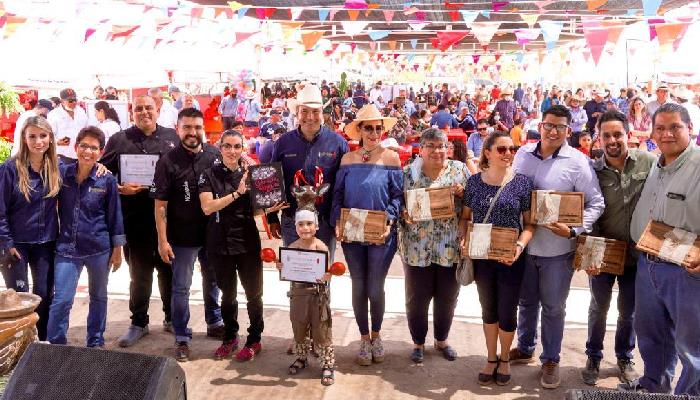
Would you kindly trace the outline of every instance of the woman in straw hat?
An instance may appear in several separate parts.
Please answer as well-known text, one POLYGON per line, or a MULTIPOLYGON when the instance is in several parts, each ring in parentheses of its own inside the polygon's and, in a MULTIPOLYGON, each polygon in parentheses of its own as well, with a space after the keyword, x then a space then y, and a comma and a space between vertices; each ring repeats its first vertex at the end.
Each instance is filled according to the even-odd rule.
POLYGON ((581 132, 585 130, 588 119, 587 113, 583 107, 584 98, 577 94, 573 94, 569 99, 569 106, 572 118, 571 123, 572 136, 569 143, 574 147, 578 148, 579 146, 578 139, 581 132))
POLYGON ((384 361, 384 350, 380 334, 385 306, 384 282, 397 247, 396 221, 399 216, 403 196, 402 185, 402 172, 397 152, 381 147, 382 136, 396 124, 396 118, 382 116, 376 106, 369 104, 362 107, 358 112, 355 120, 346 126, 345 132, 351 139, 360 140, 360 148, 343 156, 336 179, 331 218, 331 222, 335 224, 337 239, 341 239, 341 228, 340 224, 341 208, 356 209, 351 211, 348 221, 355 219, 353 214, 362 215, 364 210, 386 211, 387 223, 383 236, 384 244, 368 244, 363 241, 363 236, 345 234, 345 240, 342 246, 352 279, 353 306, 355 317, 361 336, 360 348, 357 358, 358 364, 366 366, 384 361), (368 302, 371 316, 371 332, 368 319, 368 302))

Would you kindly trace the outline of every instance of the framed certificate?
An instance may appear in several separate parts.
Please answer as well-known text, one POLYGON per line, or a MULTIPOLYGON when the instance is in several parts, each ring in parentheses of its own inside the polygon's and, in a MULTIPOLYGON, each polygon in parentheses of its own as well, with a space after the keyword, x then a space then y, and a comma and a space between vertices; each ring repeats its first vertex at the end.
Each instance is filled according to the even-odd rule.
POLYGON ((282 268, 280 272, 280 280, 298 282, 315 283, 322 278, 328 269, 328 254, 324 251, 296 249, 292 248, 280 247, 279 252, 279 259, 282 264, 282 268))
POLYGON ((283 174, 280 162, 279 163, 268 164, 249 166, 249 175, 251 184, 250 188, 252 205, 254 209, 262 209, 271 207, 281 202, 285 201, 285 194, 283 174))
POLYGON ((120 154, 120 183, 123 184, 127 183, 136 184, 144 186, 151 186, 153 183, 157 160, 158 162, 160 156, 157 154, 120 154))

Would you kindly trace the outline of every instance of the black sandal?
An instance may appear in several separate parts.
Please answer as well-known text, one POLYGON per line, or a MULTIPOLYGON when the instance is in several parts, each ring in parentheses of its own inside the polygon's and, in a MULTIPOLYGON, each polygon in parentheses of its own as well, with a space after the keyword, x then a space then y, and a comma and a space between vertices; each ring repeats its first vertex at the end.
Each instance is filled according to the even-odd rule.
POLYGON ((499 359, 499 365, 496 367, 495 372, 495 381, 497 385, 504 386, 509 384, 511 380, 511 375, 509 374, 502 374, 498 372, 498 368, 499 368, 501 363, 506 364, 508 364, 510 360, 505 360, 499 359))
POLYGON ((299 358, 297 358, 289 367, 288 373, 291 375, 295 375, 301 370, 307 367, 308 365, 308 360, 299 358))
POLYGON ((488 384, 491 382, 495 380, 496 372, 500 359, 497 358, 496 360, 487 360, 487 363, 492 364, 496 364, 496 366, 491 374, 485 374, 480 372, 478 376, 478 383, 484 385, 488 384))
POLYGON ((325 386, 329 386, 334 384, 334 370, 333 368, 325 367, 326 368, 322 368, 321 384, 325 386))

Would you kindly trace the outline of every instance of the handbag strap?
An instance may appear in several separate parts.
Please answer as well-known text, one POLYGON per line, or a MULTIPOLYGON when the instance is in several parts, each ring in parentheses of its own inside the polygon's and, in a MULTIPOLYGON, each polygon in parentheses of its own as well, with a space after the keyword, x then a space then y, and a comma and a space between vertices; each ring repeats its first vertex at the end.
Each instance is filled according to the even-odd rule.
POLYGON ((487 223, 493 209, 494 208, 498 198, 506 186, 514 177, 515 173, 511 170, 507 176, 504 179, 502 184, 491 201, 491 204, 488 210, 482 223, 487 223))

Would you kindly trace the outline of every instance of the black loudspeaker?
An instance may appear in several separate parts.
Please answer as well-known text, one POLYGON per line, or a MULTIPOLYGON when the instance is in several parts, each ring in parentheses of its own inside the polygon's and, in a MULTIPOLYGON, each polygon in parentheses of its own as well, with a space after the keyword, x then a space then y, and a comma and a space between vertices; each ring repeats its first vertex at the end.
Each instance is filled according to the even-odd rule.
POLYGON ((569 400, 649 400, 695 400, 700 399, 700 397, 685 395, 676 396, 668 394, 654 394, 630 392, 622 392, 606 390, 568 390, 566 394, 566 399, 569 400))
POLYGON ((65 400, 187 400, 185 374, 175 360, 171 358, 106 350, 47 344, 33 343, 28 348, 17 365, 2 396, 2 400, 35 400, 40 399, 65 400))

